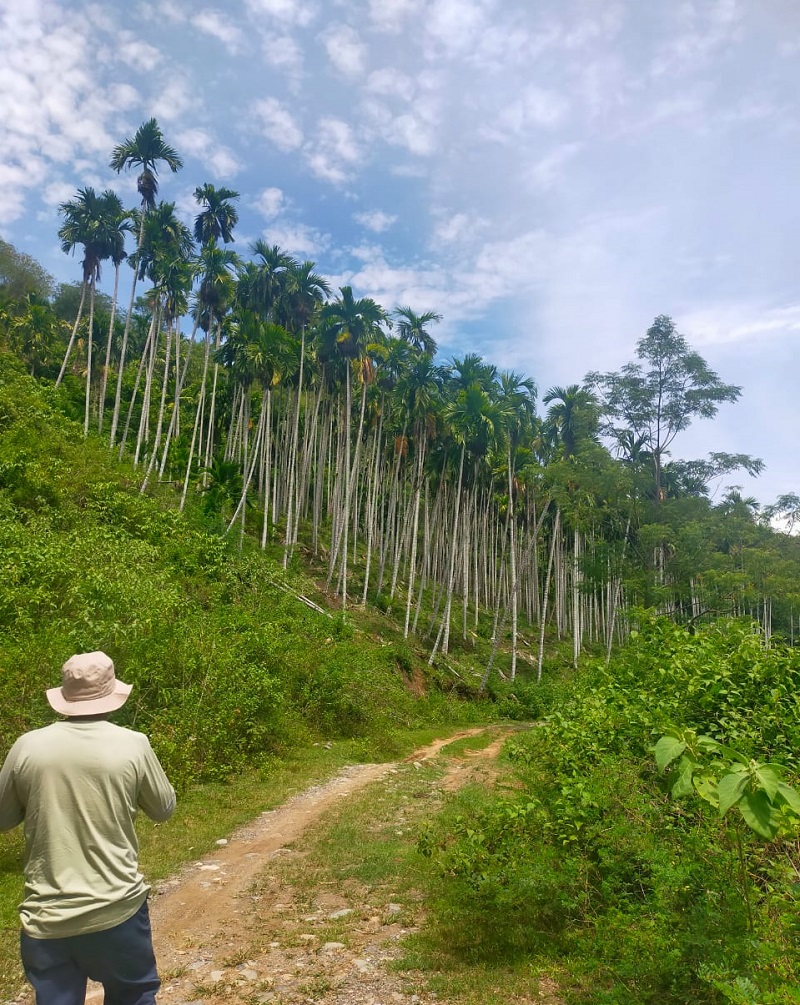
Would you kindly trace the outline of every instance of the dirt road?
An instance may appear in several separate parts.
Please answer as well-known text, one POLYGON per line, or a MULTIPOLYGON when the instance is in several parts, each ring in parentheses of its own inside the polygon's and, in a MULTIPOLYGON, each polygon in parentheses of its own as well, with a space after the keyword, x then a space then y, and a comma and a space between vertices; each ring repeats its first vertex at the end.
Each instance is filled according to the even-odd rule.
MULTIPOLYGON (((385 1005, 396 1002, 424 1002, 428 996, 404 993, 398 976, 387 971, 386 964, 398 950, 398 940, 406 931, 395 921, 401 906, 388 904, 376 915, 366 911, 345 945, 338 942, 321 943, 313 928, 316 915, 306 917, 308 931, 297 931, 297 913, 286 909, 293 892, 281 889, 278 899, 252 894, 253 884, 275 856, 292 853, 287 848, 331 808, 401 768, 397 763, 351 765, 325 783, 306 790, 275 810, 265 812, 211 855, 185 869, 179 877, 160 885, 150 903, 157 953, 163 984, 159 999, 165 1005, 214 1005, 218 1002, 315 1003, 322 1005, 385 1005), (252 947, 256 913, 288 918, 283 935, 255 952, 252 947)), ((441 785, 448 790, 457 788, 498 754, 507 731, 488 746, 450 764, 441 785)), ((477 728, 463 731, 416 751, 405 763, 418 764, 432 758, 453 741, 484 732, 477 728)), ((330 891, 317 900, 316 912, 322 920, 355 913, 330 891)), ((102 988, 92 986, 86 1002, 102 1003, 102 988)))

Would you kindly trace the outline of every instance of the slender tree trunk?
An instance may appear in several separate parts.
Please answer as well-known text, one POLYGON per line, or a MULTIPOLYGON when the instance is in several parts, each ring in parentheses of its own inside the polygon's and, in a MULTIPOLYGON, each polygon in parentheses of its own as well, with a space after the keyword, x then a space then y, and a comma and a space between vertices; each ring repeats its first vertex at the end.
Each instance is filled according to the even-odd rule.
POLYGON ((56 381, 54 386, 58 387, 62 381, 75 340, 82 315, 88 282, 84 280, 82 287, 77 315, 74 323, 66 352, 56 381))
MULTIPOLYGON (((112 420, 110 436, 110 447, 114 447, 119 419, 122 387, 126 353, 135 296, 137 281, 138 262, 133 271, 133 278, 130 298, 121 347, 114 410, 112 420)), ((137 253, 141 245, 144 227, 146 209, 143 208, 137 240, 137 253)))
POLYGON ((93 272, 90 285, 90 299, 87 344, 87 362, 85 404, 84 433, 84 438, 88 437, 91 399, 92 365, 93 335, 94 310, 95 302, 96 276, 93 272))
POLYGON ((560 509, 557 508, 554 521, 551 545, 544 587, 540 631, 538 656, 537 683, 541 682, 543 666, 545 631, 546 627, 549 593, 549 586, 557 543, 560 531, 560 509))
POLYGON ((120 268, 120 263, 115 264, 115 278, 107 340, 105 359, 103 370, 99 404, 98 431, 102 434, 107 388, 107 382, 110 365, 111 350, 118 295, 120 268))

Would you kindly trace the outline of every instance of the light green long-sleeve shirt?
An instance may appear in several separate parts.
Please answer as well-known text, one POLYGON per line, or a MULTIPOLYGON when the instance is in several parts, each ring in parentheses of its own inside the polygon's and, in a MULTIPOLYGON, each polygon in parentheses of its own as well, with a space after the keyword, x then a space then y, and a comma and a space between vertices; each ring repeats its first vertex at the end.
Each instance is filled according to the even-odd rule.
POLYGON ((156 821, 166 820, 175 808, 175 794, 146 736, 105 721, 65 720, 20 736, 11 749, 0 772, 0 830, 7 830, 24 821, 25 849, 25 893, 20 909, 22 927, 29 936, 42 939, 65 937, 109 929, 133 916, 150 891, 138 869, 138 842, 133 823, 139 808, 156 821))

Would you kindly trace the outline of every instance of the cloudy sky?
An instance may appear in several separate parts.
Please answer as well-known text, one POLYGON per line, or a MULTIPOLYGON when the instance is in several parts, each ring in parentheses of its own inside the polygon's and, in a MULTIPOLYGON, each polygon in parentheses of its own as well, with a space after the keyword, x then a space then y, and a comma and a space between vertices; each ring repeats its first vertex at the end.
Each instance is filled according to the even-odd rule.
POLYGON ((314 262, 337 285, 348 284, 390 308, 400 304, 441 311, 446 320, 436 331, 442 357, 478 351, 494 364, 533 376, 543 394, 551 385, 579 382, 588 370, 613 370, 634 357, 635 345, 657 314, 667 314, 725 381, 743 385, 742 398, 676 440, 674 456, 693 457, 715 450, 751 453, 769 465, 760 479, 728 478, 765 502, 800 488, 798 420, 800 313, 800 4, 795 0, 313 0, 246 0, 207 6, 203 0, 0 0, 0 235, 39 259, 61 281, 79 277, 79 261, 59 252, 57 205, 81 186, 114 187, 129 204, 136 203, 135 178, 115 175, 106 167, 112 148, 152 115, 185 162, 179 175, 162 175, 161 194, 192 219, 194 187, 207 181, 241 192, 237 250, 244 255, 259 236, 314 262))

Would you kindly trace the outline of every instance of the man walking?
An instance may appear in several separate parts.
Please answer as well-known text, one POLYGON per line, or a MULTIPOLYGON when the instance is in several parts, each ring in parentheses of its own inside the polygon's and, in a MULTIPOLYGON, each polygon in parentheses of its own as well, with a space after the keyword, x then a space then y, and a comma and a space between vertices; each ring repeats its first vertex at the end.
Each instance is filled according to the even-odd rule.
POLYGON ((112 660, 101 651, 72 656, 62 667, 62 686, 45 692, 52 709, 68 718, 22 735, 12 747, 0 772, 0 830, 9 830, 24 821, 24 898, 21 906, 21 956, 26 975, 36 991, 37 1005, 83 1005, 88 977, 104 985, 106 1005, 153 1005, 159 985, 147 906, 148 888, 138 870, 138 842, 133 823, 139 808, 155 821, 168 820, 175 808, 175 793, 145 735, 108 723, 107 716, 124 704, 133 688, 116 679, 112 660))

